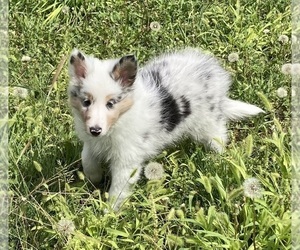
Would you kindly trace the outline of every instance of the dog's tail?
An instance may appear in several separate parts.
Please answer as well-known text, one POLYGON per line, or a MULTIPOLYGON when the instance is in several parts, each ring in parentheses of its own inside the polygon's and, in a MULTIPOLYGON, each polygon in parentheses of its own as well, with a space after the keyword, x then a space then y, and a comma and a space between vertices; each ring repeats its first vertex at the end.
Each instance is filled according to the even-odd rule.
POLYGON ((230 99, 227 99, 224 103, 222 109, 224 114, 228 119, 233 120, 237 120, 242 119, 249 116, 253 116, 258 114, 261 113, 265 113, 263 110, 258 107, 254 105, 239 101, 230 99))

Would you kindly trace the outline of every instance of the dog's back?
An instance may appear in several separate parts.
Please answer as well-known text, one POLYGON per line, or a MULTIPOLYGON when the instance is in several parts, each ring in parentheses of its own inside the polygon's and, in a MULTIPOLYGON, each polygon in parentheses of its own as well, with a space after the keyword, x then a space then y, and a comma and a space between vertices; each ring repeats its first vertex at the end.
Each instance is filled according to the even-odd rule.
POLYGON ((177 140, 179 136, 187 135, 203 143, 207 144, 219 152, 227 142, 226 123, 229 119, 237 119, 256 114, 263 111, 255 106, 241 102, 232 100, 227 97, 227 93, 231 81, 229 73, 223 69, 215 58, 207 54, 200 53, 197 49, 189 49, 175 53, 164 55, 154 60, 144 67, 140 73, 143 82, 149 90, 156 93, 155 98, 158 102, 160 116, 158 122, 160 125, 160 133, 166 134, 165 139, 168 142, 168 138, 177 140))

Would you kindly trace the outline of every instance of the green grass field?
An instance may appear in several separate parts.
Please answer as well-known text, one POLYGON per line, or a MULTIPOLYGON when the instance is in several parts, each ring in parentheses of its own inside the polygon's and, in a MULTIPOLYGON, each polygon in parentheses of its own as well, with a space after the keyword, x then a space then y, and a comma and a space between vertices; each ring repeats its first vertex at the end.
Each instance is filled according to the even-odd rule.
POLYGON ((291 249, 290 164, 290 113, 291 75, 282 73, 282 65, 291 62, 291 38, 287 41, 285 36, 291 37, 289 1, 253 0, 205 1, 158 0, 136 1, 78 1, 74 0, 56 1, 11 0, 10 4, 9 21, 9 83, 11 87, 22 87, 28 90, 28 96, 24 98, 12 88, 9 100, 9 152, 10 156, 9 175, 10 193, 9 241, 10 249, 224 249, 291 249), (233 81, 230 96, 260 106, 266 113, 250 119, 229 124, 230 142, 224 154, 217 155, 190 141, 185 141, 163 152, 153 160, 164 165, 165 177, 157 181, 148 181, 144 176, 136 187, 134 194, 119 213, 103 213, 106 207, 104 190, 94 189, 83 177, 80 167, 81 144, 74 131, 73 120, 68 104, 66 90, 68 81, 66 60, 71 50, 75 47, 101 58, 119 57, 133 52, 142 64, 153 56, 165 51, 182 48, 187 46, 200 48, 213 53, 227 70, 231 72, 233 81), (244 181, 253 176, 261 183, 262 195, 253 199, 245 196, 243 190, 244 181), (228 56, 233 53, 238 53, 238 60, 230 63, 228 56), (30 56, 29 60, 22 61, 22 56, 30 56), (153 28, 153 22, 159 22, 159 27, 153 28), (282 87, 288 92, 282 91, 276 91, 282 87))

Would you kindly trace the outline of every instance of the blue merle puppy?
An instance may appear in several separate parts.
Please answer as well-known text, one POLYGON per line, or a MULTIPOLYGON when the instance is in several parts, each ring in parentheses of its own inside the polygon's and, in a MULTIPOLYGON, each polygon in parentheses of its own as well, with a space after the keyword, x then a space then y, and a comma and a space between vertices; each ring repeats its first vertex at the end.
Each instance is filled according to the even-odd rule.
POLYGON ((131 186, 138 181, 145 161, 159 153, 165 147, 179 140, 183 137, 189 137, 210 147, 217 152, 221 152, 228 139, 226 125, 227 120, 236 120, 263 112, 260 108, 250 104, 228 98, 227 93, 231 82, 229 74, 220 65, 216 59, 195 49, 188 49, 173 53, 163 55, 151 61, 143 67, 139 68, 135 57, 131 55, 125 56, 119 59, 101 60, 74 49, 71 54, 69 70, 70 80, 69 91, 70 103, 74 112, 75 125, 79 138, 83 141, 82 162, 85 175, 91 182, 96 183, 101 180, 103 173, 100 162, 109 162, 109 168, 112 178, 109 194, 114 209, 118 209, 124 200, 131 192, 131 186))

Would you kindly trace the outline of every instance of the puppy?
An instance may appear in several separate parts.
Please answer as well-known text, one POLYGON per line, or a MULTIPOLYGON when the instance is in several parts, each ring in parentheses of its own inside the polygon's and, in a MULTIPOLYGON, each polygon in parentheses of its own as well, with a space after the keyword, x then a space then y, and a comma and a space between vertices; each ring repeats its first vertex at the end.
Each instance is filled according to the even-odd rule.
POLYGON ((93 183, 101 182, 102 174, 101 162, 108 162, 112 179, 109 191, 109 196, 115 210, 119 209, 123 201, 131 192, 131 186, 138 181, 145 161, 159 153, 163 148, 185 137, 189 137, 208 146, 219 153, 227 142, 227 135, 226 122, 258 114, 264 111, 256 106, 228 98, 227 93, 231 82, 229 74, 222 68, 214 57, 203 53, 196 49, 188 49, 173 53, 166 54, 156 58, 142 68, 138 68, 137 59, 131 54, 118 59, 101 60, 74 49, 70 57, 69 73, 70 81, 68 92, 70 102, 74 116, 76 130, 79 137, 84 143, 82 153, 82 163, 85 175, 93 183))

